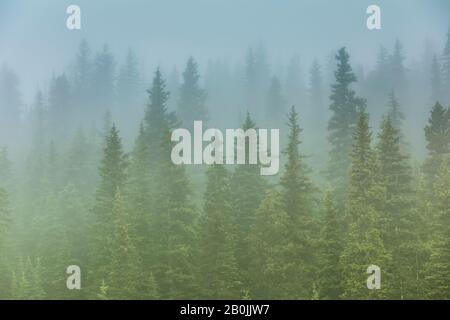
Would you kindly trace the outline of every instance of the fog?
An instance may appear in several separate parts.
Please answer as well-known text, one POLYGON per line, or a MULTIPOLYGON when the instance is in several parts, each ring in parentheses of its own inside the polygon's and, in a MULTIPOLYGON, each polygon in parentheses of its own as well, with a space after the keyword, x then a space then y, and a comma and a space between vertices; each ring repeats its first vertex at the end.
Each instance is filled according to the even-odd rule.
MULTIPOLYGON (((441 0, 0 0, 0 299, 209 299, 349 299, 421 299, 425 297, 448 298, 448 229, 448 208, 450 135, 450 1, 441 0), (177 129, 189 136, 197 120, 204 131, 216 127, 218 132, 252 131, 276 133, 265 155, 271 163, 235 163, 233 135, 226 166, 220 162, 223 155, 213 150, 204 162, 202 135, 194 136, 196 162, 184 161, 185 149, 172 161, 174 141, 168 138, 177 129), (381 266, 388 283, 381 291, 368 291, 364 285, 367 265, 381 266), (83 290, 66 290, 66 266, 83 268, 83 290), (369 5, 378 5, 381 11, 381 29, 369 30, 367 23, 369 5), (70 4, 81 9, 81 29, 71 30, 66 24, 70 4), (268 177, 261 173, 274 163, 268 177)), ((253 136, 254 151, 264 139, 253 136)), ((250 157, 245 149, 236 159, 250 157)))
POLYGON ((308 0, 304 1, 292 0, 250 0, 240 1, 218 0, 196 0, 192 1, 174 0, 163 1, 145 0, 51 1, 3 0, 0 5, 0 61, 8 63, 20 76, 24 95, 28 101, 38 84, 44 85, 53 72, 60 73, 72 59, 81 39, 87 39, 95 49, 107 42, 119 61, 128 47, 134 48, 145 67, 146 74, 150 74, 157 64, 169 69, 174 65, 182 66, 190 54, 196 58, 203 70, 208 59, 227 57, 233 61, 240 61, 244 57, 247 47, 262 42, 267 48, 271 63, 284 64, 294 54, 300 54, 303 65, 307 65, 316 57, 323 59, 338 48, 344 45, 348 47, 354 64, 361 64, 368 68, 373 67, 378 46, 383 43, 386 47, 392 46, 396 36, 402 40, 407 54, 407 63, 420 59, 423 53, 425 38, 430 39, 438 52, 442 52, 443 40, 449 24, 450 4, 444 0, 393 1, 385 0, 374 1, 358 0, 340 1, 308 0), (371 4, 378 4, 382 10, 382 29, 374 32, 366 29, 366 7, 371 4), (80 5, 82 12, 82 29, 78 31, 68 30, 65 25, 67 16, 66 9, 71 4, 80 5))

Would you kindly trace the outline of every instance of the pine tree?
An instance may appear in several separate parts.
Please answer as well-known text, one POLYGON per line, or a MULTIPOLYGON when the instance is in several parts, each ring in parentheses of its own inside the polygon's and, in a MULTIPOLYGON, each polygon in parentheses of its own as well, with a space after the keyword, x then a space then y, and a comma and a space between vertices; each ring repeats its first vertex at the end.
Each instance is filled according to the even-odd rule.
POLYGON ((96 212, 100 221, 107 224, 111 221, 112 204, 117 188, 123 189, 126 181, 127 156, 124 154, 118 130, 114 124, 105 140, 105 146, 103 152, 103 158, 99 170, 101 181, 96 193, 96 197, 97 203, 96 208, 96 212))
POLYGON ((287 289, 293 297, 310 298, 312 289, 311 276, 313 261, 312 257, 313 249, 312 244, 313 224, 311 213, 312 207, 312 195, 313 189, 312 184, 307 174, 308 170, 299 151, 301 129, 298 122, 298 114, 293 106, 288 115, 288 124, 289 130, 288 143, 285 152, 287 159, 285 166, 284 172, 280 180, 282 205, 290 220, 290 239, 292 242, 292 259, 298 263, 295 267, 296 271, 292 275, 292 287, 287 289))
POLYGON ((340 258, 342 269, 342 284, 343 292, 341 297, 345 299, 372 299, 389 297, 389 274, 391 257, 384 247, 380 226, 380 213, 377 209, 383 194, 383 187, 377 179, 377 171, 374 152, 371 147, 371 133, 369 129, 368 115, 361 111, 358 122, 353 134, 353 142, 351 156, 350 184, 346 208, 346 235, 345 246, 340 258), (367 276, 366 271, 370 265, 376 265, 382 269, 382 284, 381 289, 369 290, 366 285, 367 276))
POLYGON ((442 162, 438 179, 435 185, 434 191, 436 195, 436 200, 434 208, 438 219, 433 227, 433 240, 431 246, 431 256, 427 268, 426 276, 427 294, 430 299, 450 299, 450 268, 449 264, 450 258, 450 165, 448 160, 442 162))
POLYGON ((436 179, 441 163, 443 157, 450 152, 450 111, 445 109, 438 103, 436 103, 431 111, 430 117, 425 128, 425 135, 429 156, 424 165, 424 170, 428 177, 430 183, 436 179))
POLYGON ((186 299, 195 297, 197 291, 195 285, 195 272, 196 264, 194 260, 194 250, 196 230, 195 226, 196 216, 191 200, 191 192, 188 179, 183 166, 174 165, 169 158, 173 144, 170 139, 170 130, 166 122, 166 128, 161 131, 161 159, 158 165, 158 172, 154 175, 155 185, 154 204, 152 210, 152 220, 150 232, 151 236, 151 270, 156 280, 161 298, 166 299, 186 299))
POLYGON ((100 292, 97 294, 97 298, 101 300, 109 300, 108 290, 109 288, 104 280, 102 280, 102 283, 99 289, 100 292))
POLYGON ((201 259, 200 270, 200 285, 204 298, 215 299, 240 299, 241 290, 241 282, 238 271, 239 271, 235 254, 236 242, 236 227, 232 215, 232 203, 230 186, 228 173, 223 165, 212 165, 207 172, 207 182, 205 194, 204 215, 200 223, 200 242, 199 246, 201 259))
POLYGON ((135 241, 133 236, 134 232, 134 225, 132 225, 130 216, 119 188, 117 190, 113 206, 113 219, 114 229, 110 248, 111 252, 111 262, 108 267, 108 297, 111 299, 132 299, 147 298, 147 293, 154 293, 155 288, 147 288, 143 279, 144 272, 140 258, 135 245, 135 241))
POLYGON ((250 231, 251 255, 250 294, 253 299, 294 299, 296 296, 287 288, 292 288, 293 280, 291 277, 293 271, 297 267, 296 262, 292 255, 293 246, 290 223, 290 218, 283 208, 280 195, 276 192, 272 190, 266 194, 260 206, 256 212, 255 221, 250 231))
POLYGON ((149 251, 147 247, 151 240, 150 227, 152 220, 152 209, 154 192, 152 192, 152 176, 148 166, 149 153, 150 153, 147 143, 145 130, 143 124, 141 124, 139 132, 135 142, 134 148, 131 154, 130 165, 130 178, 127 187, 127 196, 128 205, 133 214, 132 218, 135 219, 136 245, 139 252, 143 260, 144 266, 150 263, 149 251))
POLYGON ((330 191, 327 191, 324 198, 322 208, 323 206, 321 239, 320 270, 319 276, 320 282, 320 298, 335 300, 339 298, 342 292, 341 281, 342 283, 341 272, 340 257, 342 250, 342 237, 343 239, 341 224, 337 214, 337 211, 332 201, 330 191))
POLYGON ((114 230, 113 219, 113 214, 114 200, 117 189, 124 189, 127 177, 126 169, 128 164, 127 158, 123 151, 118 129, 113 125, 108 136, 106 138, 101 164, 99 168, 100 182, 99 186, 96 192, 96 199, 94 207, 95 221, 93 232, 94 242, 94 252, 91 253, 95 256, 93 263, 95 264, 95 272, 97 272, 96 280, 100 281, 101 275, 106 272, 105 268, 110 263, 109 252, 108 248, 111 244, 111 238, 114 230))
POLYGON ((283 190, 282 192, 283 202, 287 212, 293 221, 296 221, 305 213, 311 190, 312 190, 312 185, 310 180, 306 174, 308 170, 303 160, 304 156, 300 154, 299 147, 301 142, 300 137, 302 130, 299 125, 298 113, 296 111, 294 107, 292 107, 288 115, 288 126, 290 130, 288 140, 288 144, 285 153, 287 157, 284 174, 281 176, 280 184, 283 190))
POLYGON ((402 111, 394 90, 393 89, 389 95, 388 106, 389 107, 388 114, 391 122, 394 128, 400 132, 402 132, 401 131, 403 127, 403 122, 405 119, 404 115, 402 111))
POLYGON ((13 298, 20 300, 40 300, 45 299, 46 295, 43 289, 42 284, 41 273, 42 271, 39 258, 38 260, 37 258, 33 264, 31 257, 27 257, 25 264, 23 262, 20 258, 19 268, 19 272, 17 273, 14 272, 12 278, 13 298), (18 273, 21 276, 17 276, 18 273))
MULTIPOLYGON (((248 285, 248 275, 253 272, 250 268, 251 257, 249 255, 250 246, 249 239, 250 229, 254 222, 256 212, 261 202, 265 192, 266 184, 260 174, 260 170, 259 165, 246 164, 237 166, 231 178, 231 185, 232 205, 233 215, 237 225, 237 235, 236 256, 244 283, 248 285)), ((256 125, 252 120, 249 113, 247 113, 246 119, 241 128, 245 131, 252 129, 256 129, 256 125)), ((247 141, 246 152, 249 150, 247 141)), ((248 160, 248 153, 246 157, 248 160)))
POLYGON ((401 151, 400 136, 399 132, 394 126, 389 116, 382 123, 377 147, 378 175, 384 186, 385 195, 380 210, 380 222, 382 229, 382 236, 386 249, 392 254, 393 264, 391 271, 393 276, 392 293, 396 299, 404 299, 419 298, 418 285, 418 275, 423 267, 421 259, 423 248, 421 250, 418 228, 423 223, 415 210, 413 201, 414 191, 412 187, 412 175, 407 156, 403 155, 401 151))
POLYGON ((199 81, 200 77, 197 64, 191 56, 188 60, 185 70, 183 73, 183 82, 180 89, 180 95, 178 105, 177 116, 187 128, 192 127, 195 120, 206 122, 208 118, 208 113, 205 105, 206 95, 205 91, 200 86, 199 81))
POLYGON ((347 177, 350 161, 350 157, 352 146, 352 133, 357 121, 358 111, 365 108, 365 100, 355 96, 355 92, 350 87, 352 83, 356 82, 356 78, 349 63, 349 56, 345 48, 341 48, 336 56, 338 62, 337 69, 335 73, 336 82, 332 86, 332 93, 330 97, 332 103, 329 108, 333 113, 328 125, 329 136, 328 139, 331 146, 330 154, 329 175, 332 184, 335 188, 334 193, 336 197, 338 209, 342 210, 342 205, 344 201, 344 195, 348 185, 347 177))
POLYGON ((145 112, 144 125, 145 138, 149 152, 148 167, 156 167, 161 160, 162 149, 161 144, 163 140, 166 127, 171 128, 176 124, 176 119, 174 113, 169 113, 167 109, 167 103, 170 94, 166 89, 165 82, 158 67, 153 78, 152 88, 147 91, 149 95, 149 101, 145 112))

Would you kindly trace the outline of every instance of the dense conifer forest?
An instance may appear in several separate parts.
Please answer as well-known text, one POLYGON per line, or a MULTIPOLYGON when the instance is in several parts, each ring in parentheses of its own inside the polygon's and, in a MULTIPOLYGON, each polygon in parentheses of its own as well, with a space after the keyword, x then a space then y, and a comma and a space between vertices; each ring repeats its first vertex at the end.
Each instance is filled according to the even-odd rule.
POLYGON ((406 64, 407 53, 400 40, 380 46, 373 69, 364 69, 353 62, 350 48, 337 48, 325 63, 320 56, 307 66, 295 55, 282 68, 270 61, 270 45, 251 45, 237 64, 212 57, 209 63, 201 66, 194 55, 173 69, 141 65, 139 52, 128 49, 120 60, 109 46, 82 40, 67 69, 36 86, 33 101, 25 101, 21 91, 21 76, 5 61, 0 69, 0 299, 450 299, 450 32, 439 36, 441 50, 429 51, 415 65, 406 64), (179 127, 190 128, 195 120, 202 120, 205 127, 226 128, 280 128, 280 172, 273 176, 261 176, 258 164, 175 166, 170 157, 172 148, 171 131, 179 127), (68 290, 66 268, 73 265, 81 267, 81 290, 68 290), (366 284, 370 264, 381 268, 381 289, 369 290, 366 284))

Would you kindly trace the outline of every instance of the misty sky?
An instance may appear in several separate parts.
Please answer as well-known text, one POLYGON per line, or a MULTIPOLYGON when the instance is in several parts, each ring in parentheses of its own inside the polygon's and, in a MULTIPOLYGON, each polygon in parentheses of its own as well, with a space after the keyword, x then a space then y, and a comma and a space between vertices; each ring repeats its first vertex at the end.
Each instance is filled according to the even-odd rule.
POLYGON ((182 66, 189 55, 193 55, 203 68, 207 59, 227 57, 235 61, 242 59, 248 46, 262 42, 267 48, 270 60, 284 63, 294 54, 300 54, 304 64, 309 63, 315 55, 322 60, 337 48, 344 45, 348 47, 354 61, 369 67, 373 64, 377 48, 381 42, 390 49, 397 36, 403 41, 409 63, 413 58, 419 59, 423 49, 424 39, 429 38, 436 43, 437 49, 440 53, 444 37, 450 23, 450 1, 446 0, 297 0, 93 0, 38 0, 0 0, 0 63, 6 62, 18 72, 27 103, 37 85, 45 85, 52 73, 62 72, 72 60, 81 39, 86 38, 95 51, 108 42, 119 63, 128 47, 134 48, 150 74, 157 64, 170 68, 175 64, 182 66), (369 31, 366 27, 366 7, 371 4, 378 4, 382 10, 382 31, 369 31), (82 11, 82 31, 72 31, 66 28, 66 9, 69 4, 78 4, 82 11))

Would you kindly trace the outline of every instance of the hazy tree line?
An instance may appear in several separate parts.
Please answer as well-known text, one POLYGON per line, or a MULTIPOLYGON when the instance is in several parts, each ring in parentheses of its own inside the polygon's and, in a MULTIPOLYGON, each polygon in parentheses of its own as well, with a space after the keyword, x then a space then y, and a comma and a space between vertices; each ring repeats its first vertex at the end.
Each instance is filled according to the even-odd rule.
POLYGON ((189 58, 182 71, 156 69, 148 86, 137 55, 130 49, 119 67, 107 45, 94 55, 87 41, 82 41, 72 65, 63 74, 53 75, 46 90, 39 89, 30 108, 26 108, 21 96, 18 76, 5 64, 0 71, 0 140, 5 146, 0 148, 0 299, 296 299, 450 299, 450 57, 450 30, 442 52, 425 52, 422 64, 412 69, 405 66, 405 53, 399 40, 391 50, 380 47, 374 71, 364 74, 363 68, 353 66, 346 48, 339 49, 324 65, 317 59, 304 71, 298 56, 293 57, 285 70, 275 73, 262 46, 249 49, 242 65, 234 66, 225 60, 210 60, 202 77, 195 58, 189 58), (284 166, 277 177, 262 178, 257 165, 186 167, 172 164, 170 130, 182 126, 189 128, 195 120, 202 120, 211 126, 249 129, 261 127, 281 128, 284 166), (82 270, 82 290, 66 289, 66 267, 77 264, 82 270), (376 265, 382 269, 382 289, 367 290, 367 266, 376 265), (426 142, 426 153, 418 150, 416 138, 426 142), (11 157, 6 146, 20 156, 11 157))

